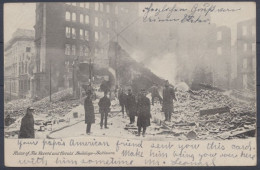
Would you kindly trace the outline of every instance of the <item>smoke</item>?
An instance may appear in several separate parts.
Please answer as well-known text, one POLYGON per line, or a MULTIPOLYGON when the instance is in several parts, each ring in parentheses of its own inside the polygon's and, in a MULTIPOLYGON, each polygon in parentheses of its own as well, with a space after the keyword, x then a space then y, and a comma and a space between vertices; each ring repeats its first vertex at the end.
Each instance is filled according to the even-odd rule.
POLYGON ((176 57, 177 56, 173 53, 168 53, 159 58, 160 57, 155 58, 149 63, 148 63, 147 67, 154 73, 158 76, 164 78, 162 79, 166 79, 172 84, 176 84, 176 78, 178 70, 178 65, 176 57))

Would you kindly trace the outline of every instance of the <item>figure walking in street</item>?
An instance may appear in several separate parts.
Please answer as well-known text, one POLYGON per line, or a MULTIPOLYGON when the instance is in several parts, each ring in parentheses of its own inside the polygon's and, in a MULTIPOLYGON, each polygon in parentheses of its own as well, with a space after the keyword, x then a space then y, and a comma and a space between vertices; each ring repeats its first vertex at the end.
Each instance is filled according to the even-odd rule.
POLYGON ((145 136, 146 129, 149 125, 150 127, 150 119, 152 116, 151 117, 150 106, 150 102, 149 98, 146 97, 146 93, 144 89, 142 89, 141 92, 141 94, 138 100, 137 105, 137 114, 138 118, 137 120, 138 132, 137 136, 140 136, 141 132, 141 128, 143 128, 142 134, 144 138, 145 136))
POLYGON ((123 115, 124 118, 124 112, 126 108, 126 99, 127 95, 125 94, 123 88, 120 92, 119 97, 119 103, 121 107, 121 111, 123 115))
POLYGON ((89 136, 90 134, 91 128, 91 124, 94 123, 95 123, 95 119, 94 108, 92 101, 92 92, 93 91, 89 90, 87 92, 87 97, 86 97, 84 102, 85 114, 85 122, 87 125, 86 132, 89 136))
POLYGON ((152 95, 152 105, 154 105, 154 99, 157 98, 158 98, 161 105, 162 101, 162 98, 159 93, 157 84, 155 82, 152 87, 151 86, 150 91, 152 95))
POLYGON ((174 89, 172 89, 169 85, 169 83, 167 79, 165 83, 165 88, 163 90, 163 107, 162 109, 165 115, 165 121, 171 121, 171 116, 173 112, 173 100, 177 101, 175 95, 174 89))
POLYGON ((135 122, 136 110, 136 102, 135 97, 132 93, 131 89, 129 89, 128 92, 126 103, 126 109, 127 109, 130 120, 130 124, 133 124, 135 122))
POLYGON ((35 138, 34 125, 34 118, 33 114, 34 110, 32 107, 28 107, 25 115, 22 119, 21 122, 20 130, 18 138, 35 138))
POLYGON ((110 112, 110 108, 111 104, 110 100, 107 96, 107 91, 104 92, 104 97, 101 98, 98 104, 99 106, 99 111, 101 115, 101 119, 100 124, 101 130, 103 127, 103 122, 104 122, 105 128, 108 129, 107 125, 107 121, 108 113, 110 112), (104 118, 105 119, 105 123, 104 120, 104 118))

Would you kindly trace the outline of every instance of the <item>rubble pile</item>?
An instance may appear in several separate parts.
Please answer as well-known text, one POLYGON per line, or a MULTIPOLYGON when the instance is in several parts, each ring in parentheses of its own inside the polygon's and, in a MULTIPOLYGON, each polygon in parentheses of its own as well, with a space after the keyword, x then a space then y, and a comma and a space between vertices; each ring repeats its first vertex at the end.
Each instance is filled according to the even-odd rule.
POLYGON ((158 105, 152 108, 152 114, 156 115, 154 118, 154 122, 160 125, 162 129, 166 129, 164 131, 160 131, 156 134, 168 134, 167 138, 168 137, 176 137, 181 140, 182 139, 218 139, 237 138, 242 136, 247 137, 255 136, 256 122, 256 108, 255 103, 247 103, 236 100, 224 94, 224 93, 212 90, 201 90, 197 91, 177 91, 176 96, 178 100, 174 102, 174 113, 172 116, 172 122, 164 122, 164 117, 163 113, 160 113, 160 109, 158 105), (202 109, 204 114, 201 114, 202 109))
POLYGON ((15 121, 7 121, 5 122, 9 122, 5 124, 6 128, 5 131, 8 136, 12 136, 17 134, 18 133, 21 120, 22 117, 26 112, 27 107, 31 106, 35 108, 34 118, 36 127, 34 128, 39 129, 41 125, 47 126, 51 124, 56 123, 68 121, 65 117, 67 113, 68 113, 74 108, 79 105, 81 101, 79 100, 72 100, 72 89, 65 89, 67 90, 60 91, 52 95, 52 102, 49 101, 49 97, 44 98, 38 101, 34 102, 31 100, 27 99, 15 100, 10 102, 5 105, 5 114, 6 118, 4 119, 12 119, 15 121))

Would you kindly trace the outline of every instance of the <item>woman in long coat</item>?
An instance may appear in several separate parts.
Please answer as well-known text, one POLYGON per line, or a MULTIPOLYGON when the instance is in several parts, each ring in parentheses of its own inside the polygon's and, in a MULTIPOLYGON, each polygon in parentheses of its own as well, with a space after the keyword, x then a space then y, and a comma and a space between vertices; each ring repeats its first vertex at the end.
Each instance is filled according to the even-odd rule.
POLYGON ((89 135, 90 134, 91 126, 92 123, 96 123, 95 122, 94 106, 93 105, 91 95, 92 97, 92 93, 93 92, 89 91, 87 92, 87 96, 84 102, 85 114, 85 123, 87 124, 86 133, 89 135))
POLYGON ((141 91, 141 95, 139 99, 138 98, 137 109, 137 113, 138 117, 137 121, 138 131, 138 135, 136 136, 140 136, 141 130, 142 127, 143 129, 142 135, 145 136, 146 128, 146 127, 150 126, 150 119, 152 116, 151 117, 150 106, 150 100, 145 95, 145 90, 142 89, 141 91))
POLYGON ((34 125, 34 117, 32 113, 34 112, 34 109, 31 107, 27 108, 27 110, 26 115, 22 118, 21 123, 20 130, 18 138, 35 138, 34 125))

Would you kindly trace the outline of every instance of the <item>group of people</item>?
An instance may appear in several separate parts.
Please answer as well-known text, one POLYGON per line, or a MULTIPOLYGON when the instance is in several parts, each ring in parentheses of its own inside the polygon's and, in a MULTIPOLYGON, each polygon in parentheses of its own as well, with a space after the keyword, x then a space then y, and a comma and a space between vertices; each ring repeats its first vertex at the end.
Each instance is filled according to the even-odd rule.
MULTIPOLYGON (((119 97, 119 103, 121 107, 123 115, 124 117, 126 112, 130 119, 130 124, 135 124, 135 118, 137 115, 137 122, 138 132, 137 136, 141 136, 141 130, 144 137, 145 135, 146 129, 150 124, 150 120, 152 117, 150 104, 154 105, 154 99, 157 97, 162 105, 162 110, 165 115, 165 121, 171 121, 171 116, 173 112, 173 100, 176 100, 174 89, 169 86, 169 82, 166 80, 165 87, 163 90, 163 97, 159 96, 158 88, 155 84, 151 89, 152 99, 152 103, 150 103, 150 99, 146 96, 147 93, 145 89, 141 89, 141 90, 137 97, 136 97, 129 88, 127 96, 123 91, 120 92, 119 97)), ((27 110, 26 115, 22 118, 20 130, 19 134, 19 138, 34 138, 35 134, 34 133, 34 120, 33 115, 34 109, 30 106, 27 110)), ((84 101, 85 117, 85 123, 87 124, 86 131, 87 135, 91 133, 91 126, 95 121, 95 116, 92 94, 93 96, 92 90, 87 90, 86 97, 84 101)), ((98 104, 99 108, 99 112, 101 115, 100 124, 100 128, 103 129, 103 127, 107 129, 108 127, 107 121, 110 110, 111 103, 105 90, 103 97, 99 100, 98 104)))

